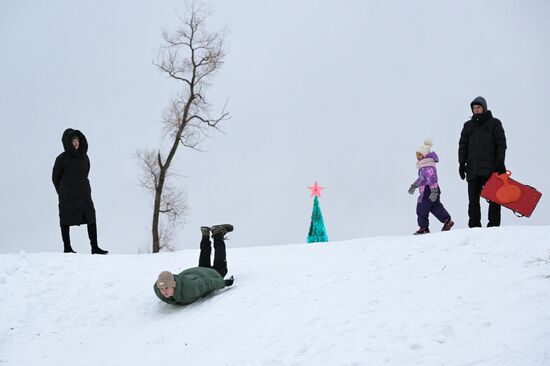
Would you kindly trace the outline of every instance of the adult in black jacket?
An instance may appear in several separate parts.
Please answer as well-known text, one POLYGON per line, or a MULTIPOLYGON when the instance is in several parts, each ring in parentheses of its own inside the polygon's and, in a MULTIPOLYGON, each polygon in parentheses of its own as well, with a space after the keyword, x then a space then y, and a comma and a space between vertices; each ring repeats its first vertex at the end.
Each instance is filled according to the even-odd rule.
MULTIPOLYGON (((501 121, 493 117, 491 111, 487 109, 487 101, 482 97, 477 97, 470 104, 473 115, 471 119, 464 124, 459 142, 459 173, 462 180, 466 179, 468 183, 469 207, 468 206, 469 227, 481 227, 480 194, 483 187, 493 172, 501 174, 506 172, 505 163, 506 139, 504 130, 501 121)), ((501 217, 500 204, 489 202, 489 219, 487 227, 500 226, 501 217)))
POLYGON ((64 132, 62 138, 63 147, 65 151, 56 158, 52 174, 52 180, 59 198, 59 214, 61 230, 65 253, 74 253, 70 241, 70 226, 87 224, 92 254, 105 254, 109 252, 99 248, 97 241, 97 229, 94 205, 91 196, 91 189, 88 177, 90 169, 90 162, 87 155, 88 145, 86 138, 80 131, 68 128, 64 132))

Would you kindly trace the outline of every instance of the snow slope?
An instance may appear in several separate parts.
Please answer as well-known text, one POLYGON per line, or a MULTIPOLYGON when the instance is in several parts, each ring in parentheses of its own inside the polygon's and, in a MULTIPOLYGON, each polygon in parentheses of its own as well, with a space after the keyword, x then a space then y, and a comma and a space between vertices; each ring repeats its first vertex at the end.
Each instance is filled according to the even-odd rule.
POLYGON ((152 286, 159 272, 166 269, 177 271, 197 264, 198 249, 153 255, 125 255, 93 256, 86 254, 66 255, 58 253, 0 255, 0 365, 159 365, 167 363, 185 365, 550 365, 550 226, 538 227, 513 226, 494 229, 459 230, 416 237, 377 237, 325 244, 246 248, 228 249, 229 272, 237 278, 234 285, 187 307, 175 307, 160 302, 153 293, 152 286))

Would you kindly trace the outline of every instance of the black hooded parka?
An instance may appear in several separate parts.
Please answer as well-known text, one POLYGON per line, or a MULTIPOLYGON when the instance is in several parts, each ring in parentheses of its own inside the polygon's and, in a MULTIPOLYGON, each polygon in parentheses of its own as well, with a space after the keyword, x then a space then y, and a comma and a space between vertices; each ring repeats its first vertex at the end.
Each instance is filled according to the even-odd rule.
POLYGON ((69 226, 85 224, 92 224, 96 223, 95 210, 91 195, 91 189, 88 177, 90 169, 90 162, 87 155, 88 145, 86 138, 82 132, 69 128, 64 131, 62 138, 63 147, 65 151, 56 158, 52 174, 52 180, 58 195, 59 201, 59 208, 60 226, 69 226), (75 149, 72 143, 73 137, 78 137, 80 141, 79 150, 75 149))

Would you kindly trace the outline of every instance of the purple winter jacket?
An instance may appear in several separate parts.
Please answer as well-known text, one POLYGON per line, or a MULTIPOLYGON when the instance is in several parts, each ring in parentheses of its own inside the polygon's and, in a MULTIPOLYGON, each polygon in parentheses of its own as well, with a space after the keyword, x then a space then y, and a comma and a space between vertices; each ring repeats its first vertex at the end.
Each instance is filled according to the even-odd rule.
MULTIPOLYGON (((437 170, 435 166, 421 167, 418 172, 418 179, 414 182, 419 188, 419 193, 418 202, 421 202, 423 197, 425 186, 429 186, 430 189, 439 188, 438 181, 437 170)), ((431 152, 425 156, 425 159, 433 159, 435 163, 439 162, 439 158, 435 152, 431 152)))

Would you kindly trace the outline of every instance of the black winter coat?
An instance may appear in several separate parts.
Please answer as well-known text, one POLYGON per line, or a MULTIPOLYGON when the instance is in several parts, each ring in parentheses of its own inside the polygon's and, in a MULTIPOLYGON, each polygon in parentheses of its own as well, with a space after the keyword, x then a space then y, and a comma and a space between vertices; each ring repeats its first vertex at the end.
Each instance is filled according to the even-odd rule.
POLYGON ((488 111, 479 116, 474 115, 471 120, 467 121, 464 125, 459 142, 459 164, 466 163, 466 169, 467 179, 470 180, 475 176, 488 177, 495 171, 498 164, 504 164, 505 160, 506 142, 505 132, 499 119, 493 117, 491 111, 488 111))
POLYGON ((63 146, 65 151, 56 158, 52 174, 52 180, 59 198, 59 216, 61 225, 70 225, 91 224, 96 223, 95 210, 91 196, 91 189, 88 177, 90 169, 90 162, 87 155, 88 145, 86 138, 79 130, 68 129, 63 132, 62 140, 63 146), (79 136, 80 144, 78 151, 72 144, 72 140, 73 136, 79 136))

